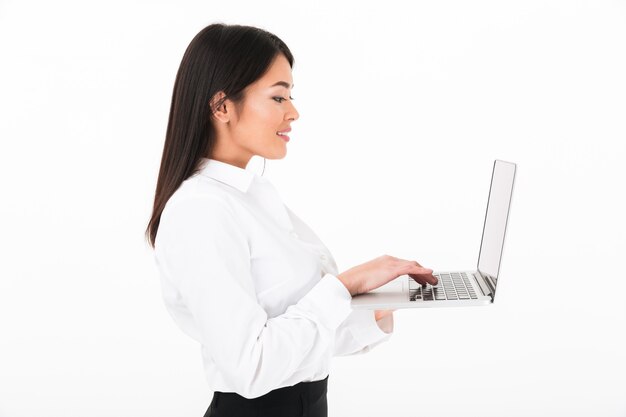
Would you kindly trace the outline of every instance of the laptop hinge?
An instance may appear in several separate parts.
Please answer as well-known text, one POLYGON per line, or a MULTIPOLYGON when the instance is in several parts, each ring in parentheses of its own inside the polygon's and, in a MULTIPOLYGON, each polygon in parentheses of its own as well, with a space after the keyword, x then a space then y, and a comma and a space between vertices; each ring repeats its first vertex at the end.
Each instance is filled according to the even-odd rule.
POLYGON ((480 271, 476 271, 474 274, 476 280, 481 290, 485 296, 490 296, 493 302, 494 297, 495 289, 493 285, 489 279, 489 277, 484 276, 480 271))

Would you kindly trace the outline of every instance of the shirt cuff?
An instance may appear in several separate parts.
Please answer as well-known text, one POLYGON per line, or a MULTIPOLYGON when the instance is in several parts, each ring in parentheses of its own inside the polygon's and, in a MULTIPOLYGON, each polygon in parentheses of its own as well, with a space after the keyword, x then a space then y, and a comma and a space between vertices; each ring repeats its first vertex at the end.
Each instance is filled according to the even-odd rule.
POLYGON ((327 273, 321 279, 297 304, 309 311, 313 311, 322 324, 331 329, 337 329, 342 322, 349 316, 352 311, 351 304, 352 296, 343 283, 334 275, 327 273))
POLYGON ((364 323, 363 325, 355 326, 350 326, 349 329, 353 336, 359 343, 361 345, 371 345, 375 343, 385 341, 391 337, 393 329, 393 321, 392 317, 388 316, 376 321, 375 318, 375 310, 354 310, 354 314, 358 316, 354 319, 364 323))

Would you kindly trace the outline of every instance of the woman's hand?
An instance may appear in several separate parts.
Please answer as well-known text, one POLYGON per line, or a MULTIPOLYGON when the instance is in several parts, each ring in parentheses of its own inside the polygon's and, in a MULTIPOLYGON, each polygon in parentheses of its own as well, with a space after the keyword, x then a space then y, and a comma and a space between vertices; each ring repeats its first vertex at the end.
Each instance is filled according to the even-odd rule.
POLYGON ((437 280, 432 274, 433 270, 423 267, 415 261, 404 260, 387 255, 383 255, 370 261, 347 270, 338 275, 338 279, 346 286, 351 295, 366 293, 383 285, 402 275, 408 275, 420 284, 424 284, 429 283, 433 285, 437 285, 437 280))
POLYGON ((393 310, 375 310, 375 320, 377 321, 387 316, 392 315, 395 310, 396 309, 391 309, 393 310))

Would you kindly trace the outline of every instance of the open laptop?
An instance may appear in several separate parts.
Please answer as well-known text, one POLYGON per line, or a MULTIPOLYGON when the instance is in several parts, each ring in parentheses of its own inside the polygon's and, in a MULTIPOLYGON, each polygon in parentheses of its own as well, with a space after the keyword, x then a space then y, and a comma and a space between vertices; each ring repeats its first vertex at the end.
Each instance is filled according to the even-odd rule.
POLYGON ((438 278, 438 284, 434 286, 429 284, 423 286, 407 275, 403 275, 388 283, 370 292, 353 296, 351 304, 353 309, 392 309, 430 307, 442 307, 488 305, 494 301, 512 195, 516 169, 516 164, 495 159, 493 167, 491 182, 477 266, 477 270, 473 271, 436 272, 432 274, 438 278))

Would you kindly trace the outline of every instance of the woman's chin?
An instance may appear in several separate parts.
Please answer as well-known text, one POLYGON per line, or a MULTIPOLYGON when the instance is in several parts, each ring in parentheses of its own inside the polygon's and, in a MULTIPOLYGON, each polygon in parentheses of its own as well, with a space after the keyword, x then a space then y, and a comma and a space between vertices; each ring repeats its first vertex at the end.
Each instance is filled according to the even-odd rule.
POLYGON ((282 159, 286 156, 287 152, 286 146, 281 149, 277 149, 273 152, 271 156, 266 156, 266 159, 270 159, 273 160, 278 159, 282 159))

